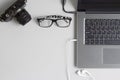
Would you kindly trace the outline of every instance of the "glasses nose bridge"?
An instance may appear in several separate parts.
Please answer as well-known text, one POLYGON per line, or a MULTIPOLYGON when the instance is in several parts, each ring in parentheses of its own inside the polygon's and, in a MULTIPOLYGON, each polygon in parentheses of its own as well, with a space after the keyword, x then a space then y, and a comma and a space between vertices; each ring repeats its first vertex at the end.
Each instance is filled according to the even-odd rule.
POLYGON ((53 22, 56 26, 57 19, 53 19, 55 20, 52 20, 52 24, 53 22))
POLYGON ((53 20, 51 21, 55 23, 56 23, 57 19, 53 20))

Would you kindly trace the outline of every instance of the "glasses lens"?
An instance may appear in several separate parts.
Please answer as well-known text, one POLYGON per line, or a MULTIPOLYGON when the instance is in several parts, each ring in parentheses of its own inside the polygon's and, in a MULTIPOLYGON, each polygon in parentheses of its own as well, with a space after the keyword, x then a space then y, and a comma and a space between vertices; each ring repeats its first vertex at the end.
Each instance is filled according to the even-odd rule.
POLYGON ((60 27, 68 27, 70 25, 70 21, 66 19, 67 20, 57 20, 57 25, 60 27))
POLYGON ((43 27, 50 27, 52 23, 52 21, 50 20, 43 20, 39 22, 40 26, 43 27))

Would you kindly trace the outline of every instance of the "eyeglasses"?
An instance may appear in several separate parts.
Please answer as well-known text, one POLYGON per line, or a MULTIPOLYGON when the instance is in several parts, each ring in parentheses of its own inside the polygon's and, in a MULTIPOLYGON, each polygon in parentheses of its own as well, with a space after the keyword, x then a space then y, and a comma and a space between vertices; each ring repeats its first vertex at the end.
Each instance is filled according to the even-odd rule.
POLYGON ((37 20, 39 24, 40 28, 41 27, 47 28, 52 26, 54 22, 55 23, 56 23, 57 26, 63 28, 69 27, 72 19, 71 17, 60 16, 54 15, 50 15, 52 16, 41 17, 43 18, 37 18, 37 20))

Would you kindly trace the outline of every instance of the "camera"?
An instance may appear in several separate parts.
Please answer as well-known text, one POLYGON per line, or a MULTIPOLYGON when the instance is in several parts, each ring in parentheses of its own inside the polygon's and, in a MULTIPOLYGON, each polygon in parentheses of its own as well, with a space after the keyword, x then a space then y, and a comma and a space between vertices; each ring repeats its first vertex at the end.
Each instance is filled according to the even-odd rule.
POLYGON ((25 25, 26 24, 32 19, 31 16, 24 8, 26 5, 27 0, 18 0, 15 2, 6 10, 5 11, 0 17, 0 21, 5 22, 9 22, 10 21, 15 17, 18 22, 22 25, 25 25))

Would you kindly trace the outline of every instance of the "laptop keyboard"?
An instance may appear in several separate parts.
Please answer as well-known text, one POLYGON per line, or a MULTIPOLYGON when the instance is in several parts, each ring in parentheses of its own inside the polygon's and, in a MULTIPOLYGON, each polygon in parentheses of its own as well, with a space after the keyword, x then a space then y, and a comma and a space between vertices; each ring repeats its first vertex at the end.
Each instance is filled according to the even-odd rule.
POLYGON ((85 44, 88 45, 120 45, 120 19, 86 19, 85 22, 85 44))

